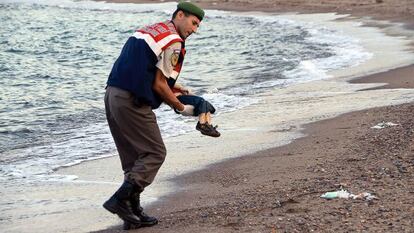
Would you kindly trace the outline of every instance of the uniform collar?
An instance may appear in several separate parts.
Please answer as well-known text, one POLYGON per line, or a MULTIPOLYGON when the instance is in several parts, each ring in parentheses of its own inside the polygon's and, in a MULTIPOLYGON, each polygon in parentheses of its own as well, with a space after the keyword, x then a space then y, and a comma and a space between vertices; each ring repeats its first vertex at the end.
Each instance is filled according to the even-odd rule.
POLYGON ((180 36, 178 32, 177 28, 173 21, 174 20, 170 20, 170 24, 171 22, 173 26, 174 26, 175 30, 182 40, 185 41, 185 39, 180 36))

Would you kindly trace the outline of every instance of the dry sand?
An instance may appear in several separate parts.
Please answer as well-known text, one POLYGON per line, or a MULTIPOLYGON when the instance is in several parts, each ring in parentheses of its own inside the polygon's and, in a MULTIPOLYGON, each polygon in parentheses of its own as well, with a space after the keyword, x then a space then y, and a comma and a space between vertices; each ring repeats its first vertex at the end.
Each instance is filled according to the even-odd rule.
MULTIPOLYGON (((159 217, 160 224, 151 228, 143 228, 130 232, 414 232, 414 185, 412 181, 414 173, 414 125, 412 121, 414 117, 414 103, 403 104, 348 113, 332 119, 306 125, 304 132, 308 136, 294 141, 288 145, 263 151, 210 166, 206 169, 178 177, 174 181, 185 189, 169 196, 148 207, 146 211, 159 217), (342 187, 353 193, 369 192, 379 198, 371 201, 337 199, 328 201, 319 197, 323 192, 337 190, 342 187), (370 128, 380 122, 392 122, 398 125, 382 129, 370 128)), ((259 1, 237 0, 218 1, 199 0, 200 5, 210 8, 232 10, 278 12, 331 12, 352 13, 352 17, 372 16, 376 18, 389 19, 407 23, 406 28, 413 28, 414 16, 414 1, 383 0, 361 1, 353 0, 343 1, 335 0, 327 1, 307 0, 259 1)), ((376 82, 390 84, 380 88, 414 88, 414 65, 355 79, 351 82, 359 83, 376 82)), ((119 232, 122 226, 114 226, 114 228, 98 232, 119 232)), ((116 1, 112 2, 160 2, 158 1, 116 1)))

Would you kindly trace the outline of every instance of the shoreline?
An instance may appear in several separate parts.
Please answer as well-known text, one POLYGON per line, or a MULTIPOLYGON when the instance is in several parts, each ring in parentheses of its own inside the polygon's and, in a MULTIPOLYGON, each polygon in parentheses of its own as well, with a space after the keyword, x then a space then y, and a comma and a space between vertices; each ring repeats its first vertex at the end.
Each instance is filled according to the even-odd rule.
MULTIPOLYGON (((168 193, 159 200, 152 200, 153 204, 144 206, 148 213, 156 215, 161 218, 161 224, 152 228, 140 229, 135 232, 192 232, 196 231, 231 232, 238 231, 251 232, 253 228, 258 231, 268 232, 274 229, 286 229, 292 231, 298 226, 307 226, 307 219, 288 219, 283 216, 302 212, 309 213, 313 206, 301 207, 285 195, 300 194, 300 190, 289 190, 290 186, 280 180, 268 183, 257 183, 261 172, 271 171, 273 176, 288 177, 290 181, 299 182, 295 176, 289 177, 290 169, 304 169, 300 165, 304 161, 308 161, 311 175, 303 179, 312 179, 320 174, 331 174, 325 166, 308 160, 302 156, 297 157, 289 150, 294 148, 298 141, 305 140, 310 137, 299 138, 285 146, 263 150, 259 148, 275 147, 273 143, 277 137, 282 139, 289 133, 300 131, 302 125, 295 122, 286 122, 286 127, 273 127, 259 132, 264 134, 263 138, 257 139, 258 145, 252 150, 260 152, 251 153, 247 151, 245 156, 234 158, 226 158, 224 162, 217 162, 201 170, 182 175, 178 174, 177 178, 164 180, 156 187, 168 193), (238 216, 223 212, 223 209, 237 213, 237 208, 243 209, 242 213, 258 213, 264 210, 254 207, 263 202, 275 204, 276 213, 266 211, 266 216, 253 216, 248 221, 238 216), (277 158, 286 159, 284 170, 276 171, 271 167, 255 169, 250 166, 256 163, 266 165, 272 162, 271 153, 279 148, 285 148, 286 152, 280 152, 277 158), (264 223, 265 228, 248 222, 260 222, 265 218, 271 218, 277 221, 264 223), (279 192, 272 189, 270 183, 288 188, 279 192), (279 221, 287 221, 291 223, 277 227, 279 221), (269 200, 262 195, 275 193, 269 200), (168 194, 172 188, 178 188, 177 192, 168 194), (299 166, 290 166, 289 159, 293 159, 292 163, 299 166), (229 169, 229 163, 238 167, 229 169), (245 173, 249 166, 252 173, 245 173), (250 199, 255 195, 259 195, 258 199, 250 199), (240 195, 232 195, 240 191, 240 195), (286 212, 276 212, 280 209, 286 212), (168 208, 168 212, 161 211, 168 208), (266 140, 262 143, 259 139, 266 140), (247 189, 242 189, 245 184, 247 189), (260 158, 264 159, 261 163, 260 158)), ((78 174, 80 182, 50 185, 50 189, 46 192, 39 188, 33 194, 33 198, 53 192, 57 195, 56 199, 72 197, 69 204, 75 204, 79 206, 87 206, 78 209, 74 207, 62 216, 54 215, 48 218, 47 226, 51 229, 63 229, 68 232, 90 231, 90 229, 100 229, 104 226, 109 228, 97 232, 118 232, 121 228, 118 218, 102 210, 101 203, 109 197, 118 186, 122 175, 117 155, 112 157, 94 161, 90 161, 71 167, 58 170, 57 174, 78 174), (66 219, 64 227, 58 226, 62 219, 66 219)), ((344 114, 359 114, 354 112, 369 107, 368 98, 377 98, 383 94, 389 98, 383 103, 379 100, 373 104, 380 106, 395 102, 400 104, 399 91, 375 92, 376 88, 372 94, 354 94, 352 90, 368 89, 379 85, 370 83, 360 83, 344 87, 347 94, 324 102, 324 98, 331 98, 330 94, 305 102, 317 108, 332 104, 345 102, 350 97, 362 102, 360 106, 354 105, 348 105, 329 111, 324 115, 312 115, 312 119, 318 127, 324 129, 323 122, 328 122, 322 119, 334 117, 346 109, 352 112, 344 114)), ((291 92, 318 92, 317 85, 324 85, 334 92, 342 91, 340 86, 354 76, 345 73, 353 67, 334 75, 339 77, 332 80, 316 81, 312 84, 304 84, 292 89, 291 92)), ((245 136, 250 132, 237 131, 230 127, 224 125, 230 136, 235 137, 234 142, 243 137, 238 138, 239 133, 245 136)), ((359 70, 355 75, 363 80, 367 73, 372 70, 359 70)), ((377 113, 384 113, 391 115, 390 107, 379 107, 377 113)), ((174 139, 166 143, 168 148, 177 143, 181 143, 180 139, 174 139)), ((378 73, 392 74, 393 70, 382 72, 377 68, 372 76, 376 78, 378 73)), ((353 123, 358 122, 367 113, 363 112, 352 120, 353 123)), ((329 140, 322 138, 317 144, 321 146, 327 144, 329 140)), ((402 116, 411 107, 399 107, 402 116)), ((276 116, 283 121, 283 112, 274 111, 276 116)), ((173 151, 170 161, 178 159, 177 151, 173 151)), ((246 131, 254 132, 256 126, 247 126, 246 131)), ((335 215, 342 211, 341 206, 337 205, 335 215)), ((351 15, 337 21, 349 20, 355 15, 351 15)), ((364 191, 359 185, 359 189, 351 189, 352 192, 364 191)), ((344 115, 333 118, 333 124, 344 115)), ((41 229, 41 224, 34 227, 34 231, 41 229)), ((253 7, 248 11, 258 11, 258 7, 253 7)), ((384 66, 385 71, 396 66, 384 66)), ((209 153, 205 153, 203 159, 208 160, 209 153)), ((389 207, 381 207, 385 214, 389 207)), ((330 181, 329 187, 338 187, 330 181)), ((320 200, 315 196, 318 202, 313 202, 317 207, 320 200)), ((143 196, 148 199, 151 195, 147 193, 143 196)), ((314 187, 322 187, 317 181, 314 187)), ((310 220, 315 221, 314 216, 309 216, 310 220)), ((406 91, 408 98, 414 98, 406 91)), ((198 150, 196 147, 188 156, 198 150)), ((312 200, 298 200, 301 203, 312 200)), ((412 69, 413 65, 409 65, 406 69, 412 69)), ((368 114, 375 110, 365 110, 368 114)), ((301 156, 308 151, 303 149, 301 156)), ((305 189, 312 188, 302 184, 305 189)), ((291 101, 287 98, 279 101, 291 101)), ((330 145, 330 149, 334 149, 335 145, 330 145)), ((278 98, 274 98, 266 101, 273 101, 278 98)), ((195 137, 196 142, 202 140, 195 137)), ((406 20, 403 16, 400 22, 406 20)), ((320 192, 319 189, 310 192, 320 192)), ((285 89, 283 93, 290 93, 285 89)), ((292 112, 299 115, 301 112, 292 112)), ((400 68, 395 68, 400 73, 400 68)), ((410 83, 408 88, 413 88, 410 83)), ((250 115, 255 115, 247 110, 250 115)), ((239 122, 242 127, 244 122, 239 122)), ((223 147, 223 152, 228 148, 223 147)), ((329 208, 329 204, 323 207, 329 208)), ((24 220, 16 223, 21 224, 24 220)), ((382 23, 377 27, 382 27, 382 23)))
MULTIPOLYGON (((314 230, 325 231, 334 230, 339 232, 369 230, 373 232, 390 231, 394 218, 383 224, 376 222, 372 226, 363 227, 373 219, 366 220, 361 213, 356 220, 357 225, 353 227, 348 218, 344 223, 332 224, 332 219, 339 219, 335 217, 329 219, 330 211, 312 211, 311 200, 298 200, 312 193, 314 198, 329 209, 329 204, 323 203, 323 199, 317 200, 318 196, 325 191, 332 191, 343 187, 353 192, 374 191, 376 195, 382 196, 380 192, 373 188, 363 189, 360 184, 358 188, 350 186, 351 181, 334 183, 328 179, 329 187, 322 190, 315 190, 305 183, 314 182, 314 186, 321 187, 320 180, 313 175, 307 174, 302 186, 307 186, 307 193, 303 193, 279 179, 271 180, 271 176, 266 174, 264 180, 258 181, 252 174, 260 177, 260 173, 253 170, 268 171, 279 174, 270 166, 265 166, 270 163, 276 165, 272 156, 297 156, 302 163, 305 159, 307 163, 306 170, 319 174, 338 174, 319 162, 321 157, 315 158, 319 163, 315 163, 301 155, 308 151, 303 149, 298 157, 295 153, 296 149, 304 146, 311 147, 310 142, 317 143, 319 153, 323 152, 325 144, 331 144, 329 150, 333 149, 332 140, 339 141, 334 134, 350 131, 358 134, 362 131, 367 134, 367 129, 361 129, 361 125, 369 125, 360 121, 375 122, 375 113, 380 113, 389 116, 397 109, 401 115, 412 114, 414 105, 412 103, 393 106, 379 107, 345 113, 331 119, 319 121, 304 125, 305 137, 297 139, 287 145, 257 152, 241 157, 229 159, 223 162, 212 164, 200 171, 191 172, 173 179, 177 186, 187 186, 188 188, 166 196, 147 207, 147 212, 152 213, 161 217, 160 225, 147 229, 140 229, 132 232, 192 232, 197 231, 220 232, 249 231, 264 232, 286 230, 296 232, 314 230), (321 142, 313 139, 313 137, 322 138, 328 136, 319 132, 327 128, 339 128, 330 132, 328 140, 321 142), (276 202, 263 196, 261 192, 277 196, 276 202), (350 118, 354 127, 339 127, 350 118), (323 214, 322 225, 315 224, 318 214, 323 214), (288 188, 281 191, 276 190, 277 185, 288 188), (250 164, 259 164, 265 167, 258 169, 250 164), (306 203, 306 208, 297 206, 306 203), (317 212, 313 216, 308 212, 317 212), (291 215, 289 220, 285 215, 291 215), (253 198, 256 194, 260 198, 253 198), (346 228, 340 226, 345 223, 346 228), (272 206, 263 205, 263 202, 272 206), (265 220, 270 218, 274 221, 265 220), (244 187, 247 183, 248 188, 244 187)), ((369 75, 360 75, 351 79, 348 83, 384 83, 383 86, 364 89, 360 91, 397 88, 414 88, 414 84, 410 75, 414 69, 414 65, 409 65, 382 72, 375 72, 369 75)), ((405 28, 413 29, 414 22, 410 16, 367 14, 374 17, 404 23, 405 28)), ((218 4, 207 6, 207 9, 213 9, 243 11, 244 6, 236 8, 218 4)), ((346 201, 336 201, 334 215, 340 212, 344 215, 352 215, 353 211, 344 211, 341 205, 346 201)), ((283 162, 289 168, 283 170, 282 174, 297 183, 298 178, 287 174, 292 167, 290 162, 283 162)), ((352 13, 346 18, 366 16, 360 12, 348 12, 334 10, 339 13, 352 13)), ((254 7, 253 11, 274 12, 274 8, 266 7, 262 8, 254 7)), ((351 201, 345 205, 360 209, 361 202, 357 203, 351 201)), ((405 207, 407 217, 414 213, 414 209, 405 207)), ((392 212, 380 204, 379 211, 392 212)), ((301 10, 300 13, 314 13, 313 9, 301 10)), ((359 161, 355 154, 347 159, 359 161)), ((345 143, 344 148, 350 149, 350 145, 345 143)), ((296 167, 304 167, 293 161, 296 167)), ((111 229, 97 232, 113 232, 111 229)), ((404 179, 406 185, 410 179, 404 179)), ((411 222, 404 222, 410 226, 411 222)), ((369 205, 377 205, 369 202, 369 205)), ((342 134, 342 138, 347 136, 342 134)))

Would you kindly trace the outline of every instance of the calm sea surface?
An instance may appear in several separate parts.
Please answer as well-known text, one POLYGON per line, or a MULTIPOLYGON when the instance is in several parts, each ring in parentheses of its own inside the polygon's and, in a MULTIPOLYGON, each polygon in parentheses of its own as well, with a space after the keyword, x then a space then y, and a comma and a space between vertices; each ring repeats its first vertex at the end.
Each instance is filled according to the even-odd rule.
MULTIPOLYGON (((103 101, 104 90, 107 76, 124 43, 134 30, 144 25, 169 19, 176 3, 150 5, 114 4, 78 1, 41 1, 0 1, 0 172, 0 183, 5 186, 9 182, 33 182, 71 178, 51 175, 52 171, 63 166, 69 166, 84 161, 114 155, 116 151, 106 123, 103 101)), ((253 16, 207 10, 207 15, 198 32, 187 40, 186 47, 188 51, 180 81, 208 99, 217 107, 219 114, 245 107, 260 101, 258 94, 275 87, 282 87, 294 83, 326 78, 326 72, 334 69, 356 65, 370 57, 353 38, 320 26, 287 20, 280 16, 253 16)), ((194 130, 196 119, 180 117, 165 106, 156 111, 164 138, 171 137, 194 130)))

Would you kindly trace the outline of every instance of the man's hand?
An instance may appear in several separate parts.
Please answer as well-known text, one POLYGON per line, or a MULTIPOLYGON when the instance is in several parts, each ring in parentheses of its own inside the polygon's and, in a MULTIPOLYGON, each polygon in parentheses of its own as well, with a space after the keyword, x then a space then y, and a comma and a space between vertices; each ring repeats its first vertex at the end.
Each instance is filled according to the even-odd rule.
POLYGON ((184 105, 184 109, 182 111, 178 110, 177 111, 184 116, 193 116, 194 112, 194 106, 190 105, 184 105))

